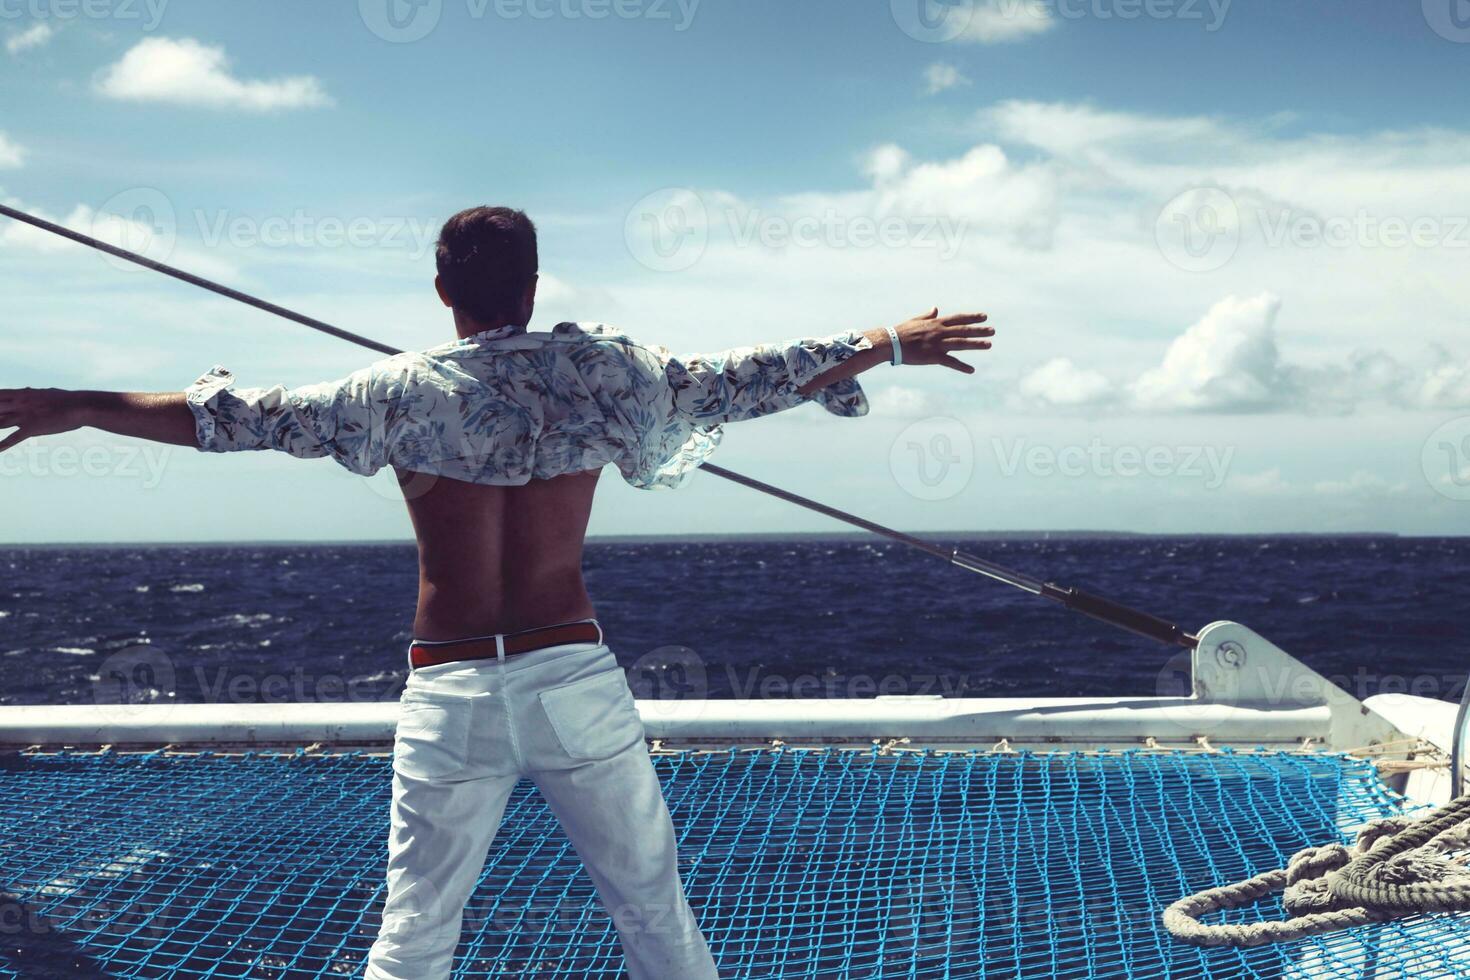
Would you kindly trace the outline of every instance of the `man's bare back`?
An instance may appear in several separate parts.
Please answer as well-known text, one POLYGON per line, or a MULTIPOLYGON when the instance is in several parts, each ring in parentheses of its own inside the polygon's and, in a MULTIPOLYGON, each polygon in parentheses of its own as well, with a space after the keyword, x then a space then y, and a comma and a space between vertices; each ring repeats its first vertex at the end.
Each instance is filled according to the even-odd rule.
POLYGON ((598 476, 594 471, 529 482, 521 486, 489 486, 405 472, 398 473, 418 541, 420 582, 414 637, 424 640, 443 641, 517 631, 595 617, 582 577, 583 546, 598 476))

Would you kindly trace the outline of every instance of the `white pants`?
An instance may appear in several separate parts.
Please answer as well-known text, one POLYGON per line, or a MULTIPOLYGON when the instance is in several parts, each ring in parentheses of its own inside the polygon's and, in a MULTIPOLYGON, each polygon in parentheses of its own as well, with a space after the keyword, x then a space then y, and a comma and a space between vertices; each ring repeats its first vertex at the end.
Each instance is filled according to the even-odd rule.
POLYGON ((370 954, 365 980, 440 980, 449 976, 465 909, 514 786, 523 775, 533 779, 572 842, 620 935, 629 975, 634 980, 719 980, 709 950, 685 899, 678 871, 674 829, 644 742, 644 732, 624 676, 607 646, 584 643, 559 646, 497 660, 449 664, 412 671, 401 699, 396 737, 386 899, 380 933, 370 954))

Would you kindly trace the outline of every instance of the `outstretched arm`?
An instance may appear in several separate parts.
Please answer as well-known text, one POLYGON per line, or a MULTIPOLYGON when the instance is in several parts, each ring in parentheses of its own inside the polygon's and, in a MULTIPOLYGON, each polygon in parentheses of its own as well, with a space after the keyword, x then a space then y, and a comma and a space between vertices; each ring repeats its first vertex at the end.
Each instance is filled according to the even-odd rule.
POLYGON ((29 388, 25 389, 0 389, 0 429, 11 428, 16 430, 0 441, 0 452, 13 448, 29 438, 63 433, 84 427, 93 427, 121 435, 181 446, 197 446, 194 420, 183 393, 132 393, 29 388))
MULTIPOLYGON (((878 328, 865 333, 851 332, 830 337, 735 349, 718 353, 666 358, 665 373, 673 391, 675 412, 686 419, 703 424, 717 424, 761 417, 816 399, 835 415, 864 415, 867 406, 855 376, 894 359, 889 331, 878 328)), ((954 356, 957 351, 989 349, 994 330, 984 324, 987 315, 978 313, 941 316, 935 308, 896 327, 904 365, 938 364, 970 374, 974 369, 954 356)))
POLYGON ((397 391, 392 382, 404 372, 401 364, 396 371, 382 370, 377 364, 342 381, 301 387, 233 390, 234 376, 218 366, 183 392, 153 394, 24 389, 0 391, 0 430, 13 427, 17 430, 0 442, 0 452, 33 437, 57 434, 88 426, 123 435, 215 452, 277 450, 302 458, 331 457, 354 472, 369 476, 388 464, 388 417, 396 405, 397 391))
MULTIPOLYGON (((942 365, 967 374, 974 374, 975 368, 954 356, 958 351, 990 349, 995 330, 983 324, 989 319, 985 313, 964 313, 939 317, 937 307, 896 327, 901 351, 901 363, 907 365, 942 365)), ((799 387, 798 392, 805 397, 822 388, 853 377, 876 366, 893 361, 892 339, 886 329, 873 329, 864 334, 872 346, 799 387)))

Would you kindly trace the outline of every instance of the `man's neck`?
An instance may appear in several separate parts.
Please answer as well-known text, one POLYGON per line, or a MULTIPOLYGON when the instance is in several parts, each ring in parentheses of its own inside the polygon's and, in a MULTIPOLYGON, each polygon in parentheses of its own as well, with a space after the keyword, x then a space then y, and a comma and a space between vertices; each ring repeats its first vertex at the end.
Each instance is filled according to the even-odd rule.
POLYGON ((485 321, 476 320, 456 315, 455 321, 458 338, 463 339, 487 332, 515 327, 507 333, 516 333, 525 332, 526 324, 513 324, 507 320, 485 321))

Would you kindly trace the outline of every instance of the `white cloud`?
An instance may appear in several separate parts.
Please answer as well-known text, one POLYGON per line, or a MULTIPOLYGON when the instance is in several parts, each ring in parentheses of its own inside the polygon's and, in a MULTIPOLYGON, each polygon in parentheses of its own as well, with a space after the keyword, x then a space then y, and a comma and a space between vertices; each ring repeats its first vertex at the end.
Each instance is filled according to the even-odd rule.
POLYGON ((952 16, 968 16, 968 21, 956 40, 972 43, 989 44, 1018 41, 1050 31, 1057 23, 1047 4, 1036 0, 965 0, 952 16))
POLYGON ((549 322, 559 322, 563 320, 586 320, 592 317, 606 321, 615 320, 619 307, 613 296, 605 289, 595 284, 581 285, 572 283, 542 269, 539 275, 536 302, 537 318, 549 322))
POLYGON ((974 147, 957 158, 930 162, 918 161, 897 144, 885 144, 870 152, 862 169, 873 182, 871 189, 854 193, 793 195, 786 200, 788 209, 801 214, 835 213, 839 214, 908 217, 919 223, 941 218, 950 219, 957 235, 968 238, 973 230, 979 236, 998 233, 1013 244, 1018 237, 1028 243, 1046 241, 1054 224, 1057 187, 1054 175, 1042 166, 1014 163, 1000 147, 988 144, 974 147))
MULTIPOLYGON (((13 207, 119 247, 139 252, 157 260, 179 265, 208 278, 236 281, 240 275, 239 267, 219 258, 215 252, 175 243, 173 226, 151 227, 143 221, 104 211, 100 212, 85 204, 78 204, 63 218, 11 198, 6 198, 6 203, 13 207)), ((116 258, 103 256, 67 239, 22 222, 6 221, 0 225, 0 247, 40 254, 63 252, 69 249, 99 259, 112 267, 107 274, 114 282, 116 276, 143 272, 140 268, 116 258)), ((99 264, 88 268, 104 268, 99 264)))
POLYGON ((1134 400, 1142 409, 1159 411, 1251 411, 1277 406, 1294 398, 1290 382, 1283 371, 1275 334, 1275 322, 1282 300, 1268 293, 1244 301, 1232 296, 1221 301, 1171 344, 1161 365, 1144 373, 1133 385, 1134 400))
MULTIPOLYGON (((53 252, 76 246, 60 237, 25 223, 7 220, 0 225, 0 246, 19 248, 39 252, 53 252)), ((27 210, 39 217, 91 235, 91 210, 79 204, 66 218, 60 219, 36 208, 26 208, 18 201, 7 199, 7 204, 18 209, 27 210)))
POLYGON ((701 230, 708 231, 708 246, 689 277, 714 264, 765 263, 758 274, 770 276, 769 258, 799 254, 808 260, 844 267, 849 290, 856 260, 878 259, 889 265, 895 253, 905 251, 950 263, 971 239, 999 236, 1008 247, 1046 241, 1053 224, 1054 182, 1044 169, 1014 164, 998 146, 977 146, 957 159, 918 163, 904 148, 892 143, 875 147, 863 157, 859 166, 872 185, 856 191, 795 193, 765 201, 741 198, 719 190, 682 191, 663 205, 669 210, 698 214, 701 230))
POLYGON ((10 139, 4 132, 0 130, 0 167, 16 168, 23 164, 25 156, 24 148, 10 139))
POLYGON ((1452 469, 1442 475, 1434 482, 1435 486, 1446 491, 1446 496, 1452 499, 1459 500, 1465 486, 1470 486, 1470 461, 1455 469, 1452 469))
POLYGON ((918 387, 892 384, 879 387, 870 393, 870 407, 875 414, 896 418, 920 418, 936 415, 946 410, 946 400, 936 392, 918 387))
POLYGON ((98 92, 112 99, 155 102, 257 112, 333 105, 317 77, 306 75, 285 77, 271 80, 245 80, 230 74, 230 61, 222 47, 205 45, 194 39, 149 38, 138 43, 99 75, 96 85, 98 92))
POLYGON ((1410 404, 1429 409, 1459 409, 1470 407, 1470 360, 1454 361, 1447 351, 1439 350, 1440 362, 1431 368, 1421 377, 1412 382, 1408 400, 1410 404))
POLYGON ((1169 116, 1113 111, 1085 104, 1006 101, 977 113, 978 132, 985 138, 1043 151, 1078 191, 1134 196, 1154 213, 1177 192, 1188 188, 1217 187, 1234 196, 1258 241, 1268 235, 1267 221, 1284 207, 1295 215, 1352 218, 1362 209, 1370 219, 1456 219, 1470 212, 1470 130, 1421 129, 1343 134, 1302 132, 1298 121, 1282 115, 1242 121, 1210 116, 1169 116))
MULTIPOLYGON (((697 263, 675 275, 645 270, 622 257, 575 285, 548 281, 544 317, 611 318, 585 289, 602 285, 627 315, 612 321, 641 338, 687 350, 716 350, 761 340, 893 323, 929 307, 986 310, 1001 335, 995 352, 964 355, 984 372, 973 379, 940 369, 883 371, 871 386, 874 414, 861 423, 833 422, 820 412, 792 413, 793 424, 820 426, 830 461, 789 447, 793 477, 813 487, 863 479, 862 469, 841 461, 884 455, 894 434, 935 405, 982 433, 1076 445, 1094 430, 1114 444, 1239 448, 1231 478, 1220 491, 1194 490, 1188 480, 1124 482, 1106 513, 1073 483, 976 480, 968 492, 913 519, 930 527, 961 526, 983 502, 996 527, 1034 527, 1041 492, 1054 526, 1167 527, 1180 530, 1392 529, 1418 533, 1453 531, 1463 526, 1463 506, 1434 493, 1420 471, 1424 436, 1470 395, 1464 312, 1470 305, 1463 248, 1302 248, 1245 240, 1228 264, 1203 274, 1180 270, 1159 253, 1154 223, 1164 203, 1186 187, 1223 187, 1246 208, 1260 201, 1314 215, 1470 215, 1470 129, 1321 134, 1301 122, 1150 116, 1065 104, 1011 103, 990 112, 967 150, 924 158, 889 142, 853 164, 848 180, 776 189, 756 202, 700 191, 711 218, 709 247, 697 263), (935 208, 972 220, 961 249, 947 260, 931 248, 825 242, 777 247, 732 241, 722 209, 734 202, 782 220, 889 213, 919 222, 935 208), (1076 372, 1107 375, 1114 393, 1094 410, 1055 405, 1033 412, 1005 412, 1028 379, 1032 393, 1067 392, 1045 368, 1064 354, 1076 372), (1217 314, 1213 340, 1197 329, 1222 297, 1243 308, 1267 294, 1283 299, 1269 331, 1267 312, 1217 314), (1152 405, 1134 401, 1134 385, 1153 372, 1152 405), (1221 377, 1226 360, 1242 369, 1245 384, 1221 377), (1018 229, 1050 231, 1027 239, 1018 229)), ((257 291, 347 326, 393 322, 395 343, 428 347, 447 329, 426 287, 426 264, 389 277, 374 275, 366 296, 316 283, 311 292, 276 295, 282 281, 266 277, 257 291)), ((358 352, 320 340, 308 359, 280 345, 247 346, 245 330, 208 336, 208 355, 267 382, 317 380, 354 366, 358 352)), ((117 314, 137 335, 177 343, 176 363, 128 385, 181 384, 202 370, 196 301, 180 295, 167 334, 158 334, 159 303, 139 303, 117 314)), ((764 464, 774 441, 755 426, 731 429, 729 465, 764 464)), ((55 320, 55 284, 16 306, 29 318, 55 320)), ((128 347, 111 319, 99 337, 125 365, 128 347)), ((242 265, 296 264, 299 258, 256 250, 242 265)), ((909 503, 885 476, 874 488, 900 510, 909 503)), ((631 201, 608 200, 616 236, 631 201)), ((119 275, 100 263, 80 263, 112 279, 119 275)), ((74 320, 91 325, 93 310, 77 309, 74 320)), ((601 228, 609 219, 592 212, 588 225, 601 228)))
POLYGON ((1243 474, 1232 476, 1226 482, 1227 488, 1235 492, 1255 496, 1266 496, 1284 494, 1291 491, 1291 485, 1284 479, 1280 468, 1273 468, 1256 474, 1243 474))
POLYGON ((1411 364, 1384 350, 1351 350, 1344 359, 1311 366, 1285 359, 1277 342, 1276 323, 1282 301, 1270 293, 1247 300, 1226 297, 1171 344, 1161 365, 1146 371, 1131 386, 1134 408, 1148 412, 1208 412, 1225 413, 1297 411, 1309 414, 1351 413, 1374 403, 1409 410, 1454 410, 1470 408, 1470 360, 1457 360, 1444 348, 1435 348, 1428 363, 1411 364))
POLYGON ((972 359, 1008 373, 973 388, 967 399, 1074 414, 1078 403, 1133 416, 1199 414, 1331 416, 1387 410, 1470 409, 1470 352, 1464 347, 1463 310, 1470 305, 1470 281, 1461 268, 1470 238, 1470 131, 1422 130, 1321 136, 1279 116, 1243 121, 1200 116, 1145 115, 1063 103, 1006 102, 981 114, 986 139, 953 156, 923 159, 895 143, 879 144, 859 164, 867 185, 853 191, 813 190, 755 203, 701 191, 711 216, 709 249, 680 279, 687 302, 704 306, 755 277, 774 285, 800 282, 838 296, 859 324, 880 306, 898 318, 934 302, 945 309, 986 308, 1001 331, 1001 349, 972 359), (1239 204, 1242 240, 1231 258, 1203 273, 1179 267, 1159 242, 1157 226, 1166 203, 1190 187, 1219 188, 1239 204), (1350 241, 1304 247, 1266 235, 1280 212, 1320 221, 1361 211, 1377 219, 1440 217, 1446 241, 1429 246, 1350 241), (930 233, 865 247, 842 235, 812 236, 800 244, 770 245, 758 235, 732 236, 727 206, 752 227, 877 217, 930 233), (918 284, 921 296, 894 296, 894 282, 918 284))
POLYGON ((972 81, 960 72, 958 68, 952 64, 945 62, 937 62, 930 65, 925 69, 924 76, 927 94, 932 95, 958 87, 970 85, 972 81))
POLYGON ((1297 484, 1286 479, 1278 466, 1262 472, 1232 476, 1226 482, 1226 487, 1233 492, 1252 497, 1291 497, 1322 502, 1322 498, 1336 498, 1343 499, 1396 497, 1410 492, 1410 484, 1386 478, 1382 474, 1359 469, 1346 478, 1318 480, 1310 483, 1297 484))
POLYGON ((54 37, 55 30, 49 23, 39 22, 26 29, 12 33, 5 39, 5 47, 8 53, 12 55, 44 45, 54 37))
POLYGON ((1414 390, 1421 380, 1422 371, 1417 371, 1386 351, 1375 349, 1358 349, 1350 352, 1344 361, 1323 363, 1313 367, 1287 365, 1282 369, 1295 376, 1305 407, 1327 412, 1350 413, 1358 406, 1373 401, 1403 406, 1417 399, 1414 390))
POLYGON ((1375 473, 1361 470, 1344 480, 1318 481, 1313 487, 1313 492, 1320 495, 1349 496, 1400 494, 1408 490, 1408 485, 1401 482, 1392 482, 1375 473))
POLYGON ((1042 149, 1058 157, 1096 156, 1111 151, 1132 155, 1155 154, 1171 146, 1196 154, 1202 144, 1217 144, 1234 136, 1222 122, 1206 117, 1161 117, 1135 113, 1104 111, 1087 105, 1010 100, 982 111, 979 116, 982 128, 1003 140, 1042 149))
POLYGON ((1025 400, 1045 406, 1072 407, 1095 404, 1109 399, 1113 393, 1113 385, 1107 376, 1096 370, 1080 368, 1069 358, 1055 358, 1026 375, 1019 381, 1018 390, 1025 400))
POLYGON ((982 142, 954 157, 921 160, 894 142, 877 146, 860 163, 869 186, 855 191, 795 193, 763 203, 701 191, 710 215, 710 244, 704 258, 681 278, 689 302, 703 305, 754 276, 769 283, 804 282, 834 291, 855 306, 859 323, 879 305, 899 317, 935 301, 943 308, 986 308, 1002 331, 1003 348, 983 359, 1010 374, 968 397, 1071 414, 1081 404, 1130 415, 1229 414, 1345 415, 1378 407, 1416 411, 1470 408, 1470 362, 1463 345, 1462 311, 1470 301, 1470 282, 1462 274, 1463 248, 1297 248, 1289 244, 1243 241, 1234 259, 1208 274, 1187 273, 1171 263, 1155 238, 1155 220, 1182 181, 1229 187, 1244 208, 1262 201, 1315 216, 1354 204, 1384 215, 1470 215, 1470 164, 1445 154, 1444 145, 1470 150, 1470 133, 1419 132, 1280 138, 1280 119, 1240 125, 1203 117, 1143 116, 1062 104, 1006 103, 987 114, 992 131, 1005 143, 982 142), (795 227, 870 218, 905 221, 916 234, 876 246, 855 245, 852 237, 815 235, 798 244, 770 244, 757 234, 731 235, 730 228, 795 227), (884 283, 922 283, 917 302, 894 296, 884 283), (1278 336, 1279 295, 1289 298, 1292 315, 1278 336), (1434 191, 1405 190, 1400 171, 1434 191))
POLYGON ((875 148, 867 154, 863 166, 864 173, 876 183, 883 183, 897 179, 910 164, 911 158, 908 152, 898 145, 889 143, 875 148))

